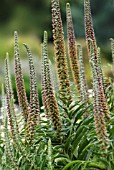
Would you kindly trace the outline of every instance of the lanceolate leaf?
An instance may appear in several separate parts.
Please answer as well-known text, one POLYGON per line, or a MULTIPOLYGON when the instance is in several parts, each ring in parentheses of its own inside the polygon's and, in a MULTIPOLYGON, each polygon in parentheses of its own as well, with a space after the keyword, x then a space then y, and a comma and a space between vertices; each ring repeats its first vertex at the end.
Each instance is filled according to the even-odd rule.
MULTIPOLYGON (((82 163, 82 165, 87 164, 86 165, 85 169, 87 167, 97 168, 103 170, 105 170, 106 167, 104 165, 97 162, 88 162, 90 161, 87 162, 79 160, 74 160, 76 161, 73 161, 66 165, 63 169, 64 170, 68 170, 68 168, 72 167, 70 166, 77 164, 75 165, 79 165, 79 163, 82 163)), ((82 167, 83 167, 84 166, 82 166, 82 167)))

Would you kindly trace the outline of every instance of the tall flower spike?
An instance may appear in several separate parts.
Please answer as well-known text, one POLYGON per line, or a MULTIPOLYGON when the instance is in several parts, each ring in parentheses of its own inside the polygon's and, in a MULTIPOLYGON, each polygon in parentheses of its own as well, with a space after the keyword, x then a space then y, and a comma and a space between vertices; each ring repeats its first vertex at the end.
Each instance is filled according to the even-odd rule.
MULTIPOLYGON (((94 67, 96 67, 94 61, 95 63, 94 59, 91 59, 91 64, 93 76, 93 83, 94 99, 94 118, 96 127, 96 131, 98 138, 98 139, 100 143, 100 149, 103 150, 104 153, 107 149, 108 145, 108 136, 106 128, 105 116, 103 111, 100 93, 101 90, 99 84, 97 76, 96 68, 94 67)), ((94 58, 94 55, 93 56, 94 58)))
POLYGON ((56 64, 58 75, 59 81, 59 85, 60 93, 62 94, 61 98, 62 97, 65 104, 67 104, 68 107, 69 105, 72 101, 70 91, 70 84, 68 72, 67 63, 65 48, 63 32, 62 20, 61 19, 60 7, 59 0, 52 0, 52 20, 53 32, 53 36, 55 48, 56 58, 56 64))
POLYGON ((6 75, 5 79, 6 91, 6 95, 7 109, 10 126, 10 128, 12 135, 12 137, 15 142, 16 138, 16 137, 19 132, 17 121, 16 114, 15 115, 14 100, 12 104, 13 97, 13 94, 11 81, 9 67, 8 54, 7 52, 7 56, 5 61, 6 75))
MULTIPOLYGON (((80 84, 81 98, 82 103, 83 102, 87 102, 86 105, 87 107, 88 105, 89 96, 88 91, 88 87, 85 75, 84 67, 83 60, 83 56, 82 49, 81 45, 78 45, 79 53, 79 61, 80 75, 79 73, 80 79, 80 84)), ((84 117, 88 115, 88 114, 87 110, 83 116, 84 117)))
MULTIPOLYGON (((9 119, 10 127, 12 135, 12 138, 14 142, 14 145, 15 143, 17 147, 18 146, 19 152, 20 150, 22 154, 22 152, 20 138, 19 132, 19 128, 18 124, 17 119, 15 108, 14 101, 13 91, 12 90, 11 91, 12 87, 10 76, 9 64, 8 59, 8 54, 7 52, 6 64, 5 62, 6 66, 6 97, 7 111, 9 119)), ((5 110, 4 113, 6 114, 5 110)))
POLYGON ((45 82, 44 78, 45 74, 44 69, 44 59, 43 54, 44 56, 43 51, 43 43, 42 46, 42 68, 41 66, 42 70, 41 79, 42 83, 41 81, 42 85, 42 102, 44 107, 44 111, 47 118, 49 118, 49 114, 48 105, 46 99, 46 95, 45 86, 45 82))
POLYGON ((8 81, 9 93, 9 98, 11 99, 13 95, 12 85, 11 80, 9 66, 9 55, 10 54, 6 53, 6 58, 5 62, 6 68, 6 76, 8 77, 8 81))
MULTIPOLYGON (((113 78, 114 79, 114 39, 111 38, 111 47, 112 53, 112 57, 113 67, 112 65, 113 78)), ((113 81, 114 81, 114 80, 113 80, 113 81)))
POLYGON ((98 58, 101 56, 97 57, 97 63, 94 56, 94 50, 93 41, 90 41, 91 45, 91 57, 93 53, 93 57, 91 59, 93 62, 95 66, 95 70, 97 75, 96 80, 99 86, 100 100, 104 114, 105 114, 105 118, 108 120, 110 120, 110 112, 108 106, 108 105, 105 94, 103 84, 103 77, 101 77, 101 76, 98 64, 100 59, 98 58))
POLYGON ((105 87, 105 83, 104 76, 101 65, 101 60, 100 53, 100 49, 99 46, 97 52, 97 56, 98 70, 101 81, 103 88, 105 96, 106 94, 105 87))
POLYGON ((6 98, 5 100, 5 94, 4 85, 2 83, 2 101, 1 99, 2 103, 2 109, 1 109, 3 113, 3 114, 7 113, 6 108, 6 100, 5 102, 6 98))
MULTIPOLYGON (((3 110, 1 111, 3 111, 4 121, 4 134, 5 146, 4 150, 5 148, 5 154, 6 160, 7 158, 10 162, 10 166, 11 165, 13 169, 18 169, 17 161, 16 160, 14 154, 12 146, 10 142, 12 139, 12 137, 15 144, 15 140, 16 134, 15 135, 11 137, 10 133, 9 135, 8 124, 8 116, 10 115, 7 115, 7 111, 5 99, 4 88, 3 84, 2 86, 2 106, 3 110)), ((15 130, 14 127, 13 130, 15 130)))
POLYGON ((44 34, 44 38, 42 54, 43 60, 42 58, 43 63, 43 67, 42 65, 44 71, 43 74, 43 81, 44 85, 43 90, 44 90, 45 98, 46 106, 47 106, 49 111, 49 115, 51 119, 52 124, 57 133, 58 137, 60 135, 61 129, 62 127, 60 117, 59 110, 56 99, 54 93, 51 80, 50 75, 50 71, 48 59, 47 44, 47 33, 45 30, 44 34))
POLYGON ((103 99, 104 101, 104 96, 105 96, 103 92, 104 92, 103 89, 101 82, 100 77, 98 73, 98 67, 95 61, 94 50, 93 43, 94 42, 90 41, 91 53, 91 61, 90 59, 92 71, 93 77, 93 83, 94 99, 94 118, 96 127, 96 131, 98 138, 99 141, 101 146, 101 150, 103 150, 105 152, 107 148, 108 144, 108 137, 106 129, 106 126, 105 117, 109 119, 111 117, 107 117, 110 115, 107 116, 104 111, 104 107, 103 103, 104 105, 103 99))
POLYGON ((7 113, 4 113, 4 120, 5 120, 4 123, 4 132, 5 144, 5 148, 6 156, 8 160, 9 162, 10 160, 10 164, 13 170, 14 169, 18 169, 18 165, 16 159, 15 161, 14 152, 13 153, 12 148, 10 142, 11 138, 10 140, 8 129, 8 119, 7 115, 5 115, 7 113))
POLYGON ((22 114, 24 118, 25 124, 26 126, 27 119, 29 112, 28 102, 27 99, 25 90, 23 77, 22 72, 21 64, 19 54, 18 39, 18 35, 16 31, 15 30, 14 35, 15 47, 14 47, 15 63, 15 78, 17 91, 18 99, 22 114))
POLYGON ((10 104, 11 94, 12 96, 10 89, 11 91, 10 87, 10 83, 9 72, 7 60, 6 58, 6 64, 5 62, 6 66, 5 64, 6 74, 5 80, 6 94, 6 98, 7 110, 9 121, 10 126, 10 130, 12 135, 13 140, 15 141, 15 138, 13 125, 11 111, 10 104))
POLYGON ((91 46, 90 48, 90 43, 89 39, 91 39, 93 41, 94 51, 94 56, 96 60, 97 58, 97 46, 95 37, 93 25, 92 21, 91 12, 90 4, 90 0, 84 0, 84 16, 85 26, 86 40, 88 51, 88 55, 90 58, 90 50, 91 46))
POLYGON ((111 91, 112 95, 110 95, 111 99, 110 97, 110 101, 112 101, 111 104, 112 102, 111 108, 113 112, 114 110, 114 101, 113 103, 114 99, 114 39, 111 38, 110 41, 111 39, 111 43, 112 57, 112 64, 113 62, 112 69, 113 78, 112 81, 112 90, 111 91))
POLYGON ((68 47, 70 59, 71 68, 73 77, 74 78, 74 82, 76 83, 79 93, 80 91, 80 86, 79 71, 79 66, 77 54, 77 48, 75 35, 73 26, 72 17, 70 6, 70 5, 68 2, 66 5, 66 10, 67 26, 67 31, 68 43, 68 47))
POLYGON ((34 137, 34 132, 36 131, 36 127, 38 123, 39 119, 40 110, 39 105, 38 93, 36 79, 35 71, 32 57, 32 54, 29 48, 25 43, 24 45, 27 51, 29 59, 29 63, 30 77, 30 113, 28 115, 27 126, 26 133, 26 137, 28 140, 32 140, 34 137))

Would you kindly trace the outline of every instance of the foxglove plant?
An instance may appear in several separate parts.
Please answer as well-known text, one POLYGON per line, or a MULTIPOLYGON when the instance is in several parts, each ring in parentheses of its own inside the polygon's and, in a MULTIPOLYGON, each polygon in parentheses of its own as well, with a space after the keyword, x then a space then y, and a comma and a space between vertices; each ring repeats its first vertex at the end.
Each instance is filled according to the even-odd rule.
MULTIPOLYGON (((13 151, 12 153, 13 147, 12 149, 12 144, 11 140, 13 139, 14 144, 16 142, 16 138, 14 130, 15 130, 14 128, 14 124, 13 119, 11 113, 13 112, 10 112, 11 108, 11 105, 9 105, 9 102, 12 102, 8 100, 9 98, 8 99, 8 94, 11 94, 9 93, 8 93, 7 84, 6 87, 6 92, 7 94, 6 93, 7 108, 5 105, 5 98, 4 91, 4 87, 2 84, 2 104, 4 120, 4 138, 5 142, 4 155, 3 154, 4 159, 3 164, 8 164, 7 167, 10 166, 10 168, 18 169, 17 168, 17 161, 15 159, 13 151), (8 119, 9 117, 10 129, 11 133, 11 137, 10 138, 8 124, 8 119), (8 114, 8 115, 6 114, 7 112, 8 114)), ((6 64, 6 75, 7 79, 6 80, 6 84, 10 83, 9 84, 11 85, 9 72, 9 68, 8 66, 10 65, 7 65, 8 63, 8 53, 7 55, 6 64)), ((11 89, 11 86, 10 87, 11 89)))
MULTIPOLYGON (((86 103, 85 105, 87 108, 89 101, 89 99, 88 86, 85 75, 84 67, 83 60, 83 54, 81 45, 78 45, 79 53, 79 71, 80 85, 81 99, 82 103, 86 102, 84 103, 86 103)), ((84 117, 88 115, 88 112, 84 112, 86 113, 82 116, 84 117)))
POLYGON ((59 0, 53 0, 51 1, 52 5, 52 18, 53 34, 54 43, 56 58, 56 62, 57 72, 59 80, 59 88, 61 96, 62 97, 64 102, 65 102, 68 107, 72 100, 70 89, 70 83, 69 79, 67 63, 65 47, 64 38, 63 33, 64 35, 62 22, 61 18, 60 7, 59 0))
POLYGON ((41 67, 42 71, 41 79, 42 93, 42 101, 44 108, 45 115, 48 119, 49 118, 49 114, 48 105, 46 98, 46 93, 45 86, 45 82, 46 80, 44 78, 44 74, 45 76, 44 71, 44 59, 43 54, 44 56, 43 51, 43 43, 42 45, 42 57, 41 55, 42 59, 42 69, 41 67))
POLYGON ((88 56, 90 57, 90 55, 91 51, 90 53, 91 46, 90 48, 91 45, 89 44, 91 44, 89 40, 90 38, 93 42, 94 50, 95 62, 97 59, 97 47, 95 35, 93 25, 91 14, 90 1, 91 0, 84 0, 84 14, 85 28, 86 40, 88 52, 88 56))
POLYGON ((105 115, 104 115, 102 103, 101 98, 102 87, 99 86, 98 76, 96 72, 96 66, 94 60, 94 54, 94 53, 90 55, 92 55, 91 64, 93 76, 93 82, 94 98, 94 118, 96 127, 96 131, 98 138, 99 141, 101 145, 101 151, 102 149, 105 153, 107 151, 108 143, 107 144, 108 140, 108 136, 106 128, 105 115))
POLYGON ((72 17, 70 6, 70 5, 68 2, 66 5, 66 13, 67 17, 66 15, 67 21, 67 29, 68 45, 69 55, 70 59, 71 69, 74 80, 74 81, 77 86, 78 91, 80 92, 80 86, 79 71, 79 66, 77 52, 77 47, 75 35, 73 26, 72 17))
POLYGON ((109 94, 110 96, 110 100, 109 98, 110 102, 110 106, 111 105, 110 109, 114 112, 114 101, 113 103, 114 99, 114 39, 111 38, 111 43, 112 57, 112 71, 113 77, 112 82, 111 93, 109 94))
POLYGON ((5 62, 6 74, 5 82, 6 88, 6 95, 7 109, 8 115, 10 126, 10 128, 12 135, 13 140, 16 141, 16 137, 18 133, 19 135, 19 130, 16 116, 13 98, 12 84, 11 81, 9 67, 8 54, 7 52, 7 57, 5 61, 7 62, 5 62))
POLYGON ((29 108, 26 94, 24 85, 24 81, 23 78, 21 65, 19 53, 18 40, 18 35, 16 31, 15 30, 14 35, 15 47, 14 47, 15 63, 15 78, 17 91, 19 104, 21 109, 22 114, 23 114, 25 125, 26 125, 27 120, 29 112, 29 108))
POLYGON ((100 50, 99 46, 97 52, 97 57, 98 69, 99 75, 101 79, 101 82, 103 86, 104 94, 106 95, 105 82, 103 71, 101 65, 100 51, 100 50))
POLYGON ((47 107, 49 112, 49 116, 51 119, 52 124, 57 133, 57 135, 60 135, 61 130, 62 126, 60 118, 60 115, 58 106, 54 93, 53 89, 50 75, 50 71, 48 59, 47 42, 47 33, 45 30, 44 35, 44 39, 42 53, 43 60, 42 58, 43 63, 41 64, 43 64, 42 69, 43 73, 42 71, 43 76, 42 74, 43 79, 42 77, 43 81, 42 79, 43 85, 43 93, 45 96, 45 100, 46 106, 44 105, 45 109, 47 107))
MULTIPOLYGON (((102 107, 103 111, 105 114, 106 119, 110 119, 110 114, 107 101, 106 100, 105 92, 104 87, 104 82, 103 78, 102 71, 100 64, 99 50, 98 52, 95 36, 92 22, 91 11, 90 4, 90 0, 85 0, 84 2, 84 6, 85 26, 86 40, 87 44, 88 54, 90 58, 91 61, 91 57, 93 54, 94 60, 92 59, 95 65, 95 69, 97 76, 97 80, 99 84, 101 99, 102 107)), ((94 80, 94 77, 93 78, 94 80)))
POLYGON ((112 54, 112 58, 113 68, 112 66, 113 77, 114 79, 114 39, 111 38, 111 46, 112 54))
POLYGON ((38 93, 36 79, 35 71, 32 57, 32 54, 29 48, 25 43, 24 45, 27 51, 29 59, 29 63, 30 77, 30 107, 29 105, 30 109, 28 116, 27 122, 26 137, 25 137, 27 140, 29 142, 34 139, 34 134, 36 130, 36 126, 38 125, 38 122, 40 118, 40 109, 39 104, 38 93))

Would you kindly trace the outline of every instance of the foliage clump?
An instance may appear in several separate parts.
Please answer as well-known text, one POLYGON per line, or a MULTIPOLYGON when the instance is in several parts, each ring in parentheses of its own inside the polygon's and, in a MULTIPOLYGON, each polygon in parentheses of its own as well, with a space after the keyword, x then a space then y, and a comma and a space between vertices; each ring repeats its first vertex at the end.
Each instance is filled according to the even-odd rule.
MULTIPOLYGON (((2 87, 2 106, 4 118, 4 136, 2 140, 3 145, 0 145, 1 163, 1 168, 4 170, 8 169, 23 170, 29 169, 40 170, 84 170, 94 169, 109 170, 114 170, 114 123, 113 119, 114 115, 114 82, 112 79, 105 87, 105 79, 101 65, 100 50, 97 46, 91 15, 90 2, 89 0, 84 0, 86 43, 87 41, 88 56, 90 60, 92 75, 92 91, 93 95, 91 97, 88 91, 88 87, 84 70, 83 55, 83 50, 81 46, 76 44, 72 19, 70 4, 67 3, 66 8, 67 27, 68 45, 69 55, 72 73, 74 80, 74 92, 71 88, 71 83, 69 79, 69 75, 64 38, 62 22, 61 17, 59 0, 52 0, 52 17, 53 35, 55 51, 57 73, 59 81, 59 90, 56 92, 53 86, 53 81, 51 77, 51 71, 48 56, 48 39, 47 32, 44 30, 44 38, 42 46, 42 98, 43 106, 42 111, 40 108, 36 77, 32 53, 29 48, 25 43, 24 45, 27 51, 30 77, 30 102, 27 100, 22 71, 21 62, 19 53, 18 38, 17 32, 14 33, 15 44, 14 46, 15 68, 15 79, 20 109, 19 114, 15 107, 11 80, 8 61, 8 55, 5 64, 5 91, 2 87), (6 94, 6 104, 5 101, 5 92, 6 94), (76 95, 74 99, 74 94, 76 95)), ((111 43, 113 61, 114 47, 114 42, 112 38, 111 43)))

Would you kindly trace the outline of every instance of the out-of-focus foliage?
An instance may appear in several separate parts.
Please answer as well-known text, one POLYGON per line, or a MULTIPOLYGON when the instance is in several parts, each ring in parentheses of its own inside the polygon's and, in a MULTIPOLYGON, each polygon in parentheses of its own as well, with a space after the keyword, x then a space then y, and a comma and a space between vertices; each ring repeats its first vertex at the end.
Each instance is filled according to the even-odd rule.
MULTIPOLYGON (((0 7, 0 69, 1 77, 0 82, 3 82, 3 78, 4 70, 3 60, 5 57, 8 48, 10 58, 13 58, 13 41, 12 37, 14 30, 18 31, 20 35, 20 44, 28 42, 32 50, 33 54, 36 58, 41 56, 41 52, 40 47, 43 31, 46 30, 48 31, 49 38, 52 42, 52 37, 51 14, 51 0, 22 0, 18 1, 14 0, 2 0, 0 7)), ((114 16, 114 12, 113 0, 108 1, 102 0, 103 1, 95 0, 91 0, 92 13, 95 32, 98 45, 101 47, 101 57, 102 61, 106 63, 106 57, 110 63, 111 59, 111 55, 109 38, 112 37, 113 39, 113 30, 114 24, 113 20, 114 16)), ((86 64, 87 62, 86 47, 84 38, 85 36, 84 25, 83 4, 83 0, 60 0, 61 8, 61 12, 64 28, 65 36, 66 38, 66 2, 70 2, 71 6, 74 26, 76 38, 80 39, 84 52, 84 59, 86 64)), ((54 54, 53 45, 50 45, 49 52, 49 57, 55 61, 54 54)), ((21 49, 21 58, 26 58, 26 56, 23 46, 21 49)), ((106 73, 110 75, 108 67, 104 67, 106 73)), ((90 82, 90 76, 88 73, 88 65, 87 68, 87 77, 90 82)), ((11 63, 11 71, 13 71, 12 62, 11 63)), ((87 63, 84 67, 86 68, 87 63)))
POLYGON ((37 0, 21 1, 16 1, 12 0, 10 1, 4 0, 6 1, 2 1, 2 3, 0 6, 0 20, 1 28, 0 28, 3 33, 5 32, 6 34, 11 35, 12 31, 17 30, 18 30, 23 33, 29 33, 31 32, 38 33, 38 37, 39 36, 43 34, 43 30, 47 29, 48 31, 48 26, 51 25, 50 22, 50 16, 51 18, 49 7, 50 4, 45 0, 41 0, 35 1, 37 0))
MULTIPOLYGON (((11 33, 15 30, 17 30, 24 34, 32 32, 36 33, 41 38, 43 34, 43 30, 47 30, 49 35, 50 39, 52 38, 51 27, 51 13, 50 15, 51 4, 49 0, 28 0, 22 1, 24 0, 17 1, 13 0, 7 1, 9 0, 3 0, 5 1, 1 1, 0 10, 0 31, 2 34, 6 34, 11 35, 11 33)), ((113 24, 114 13, 113 0, 108 1, 104 0, 101 1, 97 0, 92 1, 92 0, 91 1, 93 20, 95 31, 97 35, 97 40, 104 43, 105 42, 111 37, 113 36, 113 32, 114 22, 113 24)), ((84 28, 84 24, 83 19, 84 21, 83 12, 83 0, 65 0, 60 2, 61 4, 61 9, 63 22, 65 26, 65 22, 66 19, 65 14, 65 6, 66 2, 70 2, 70 3, 72 7, 72 13, 76 35, 79 37, 84 37, 85 35, 84 28)))

